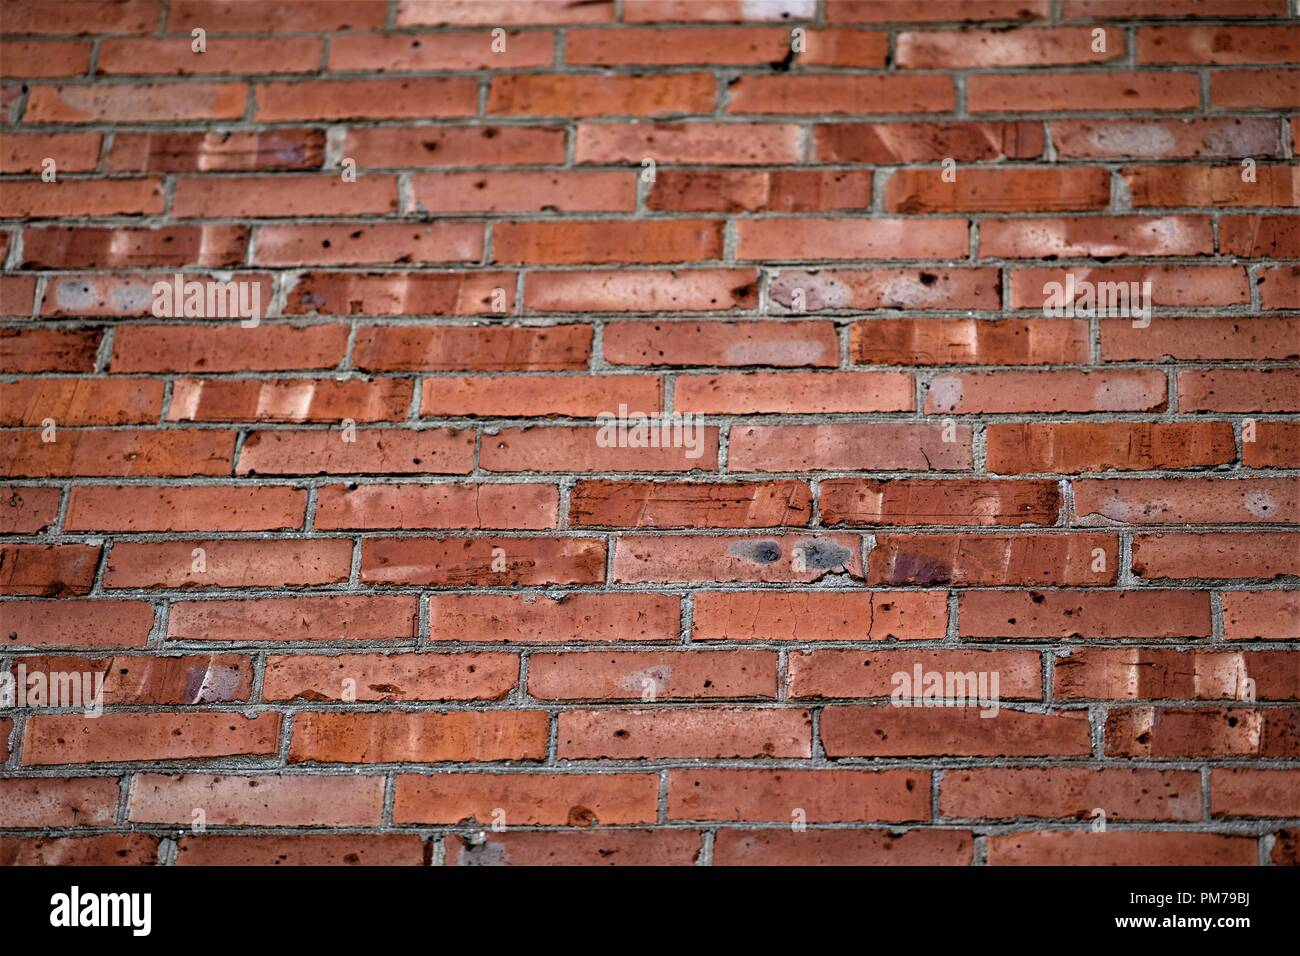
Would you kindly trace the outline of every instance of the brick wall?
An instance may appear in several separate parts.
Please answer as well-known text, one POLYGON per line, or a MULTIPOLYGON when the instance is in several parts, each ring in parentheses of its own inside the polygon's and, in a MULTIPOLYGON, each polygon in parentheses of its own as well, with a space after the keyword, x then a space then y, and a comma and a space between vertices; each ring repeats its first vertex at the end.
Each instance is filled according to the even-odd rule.
POLYGON ((0 708, 0 863, 227 863, 1297 863, 1300 844, 1300 181, 1293 153, 1300 107, 1300 28, 1289 0, 463 0, 263 3, 196 0, 7 0, 1 8, 0 276, 0 668, 18 674, 102 676, 103 715, 88 718, 67 696, 0 708), (658 448, 608 422, 620 409, 652 416, 658 448), (220 312, 210 293, 243 295, 257 310, 220 312))

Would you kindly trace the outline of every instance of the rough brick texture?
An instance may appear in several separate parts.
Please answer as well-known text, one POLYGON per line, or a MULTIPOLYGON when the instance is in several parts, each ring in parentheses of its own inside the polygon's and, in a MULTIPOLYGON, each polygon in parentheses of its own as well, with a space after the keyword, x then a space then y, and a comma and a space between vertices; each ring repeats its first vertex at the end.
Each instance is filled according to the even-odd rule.
POLYGON ((1295 864, 1300 805, 1300 4, 1293 0, 500 0, 5 0, 0 28, 0 675, 102 679, 101 717, 56 697, 0 700, 0 863, 263 864, 1295 864), (605 441, 618 410, 693 417, 661 442, 605 441), (901 681, 938 675, 937 706, 897 707, 901 681), (256 295, 255 322, 233 308, 256 295))

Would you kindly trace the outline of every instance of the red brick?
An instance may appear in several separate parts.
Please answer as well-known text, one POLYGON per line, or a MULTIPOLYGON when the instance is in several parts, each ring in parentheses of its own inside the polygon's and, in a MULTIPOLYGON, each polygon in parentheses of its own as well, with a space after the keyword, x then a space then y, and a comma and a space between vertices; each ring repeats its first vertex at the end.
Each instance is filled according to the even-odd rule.
MULTIPOLYGON (((908 18, 923 21, 958 21, 1047 19, 1049 12, 1048 0, 950 0, 932 0, 932 2, 908 10, 908 18)), ((893 0, 826 0, 826 16, 831 22, 887 23, 896 19, 898 12, 893 0)))
POLYGON ((40 173, 43 168, 43 160, 48 157, 56 160, 56 173, 69 172, 85 172, 97 168, 100 153, 101 135, 97 133, 7 132, 4 143, 0 145, 0 171, 6 174, 21 173, 40 173))
POLYGON ((1224 532, 1205 534, 1165 533, 1135 535, 1133 542, 1132 567, 1137 577, 1149 580, 1235 578, 1253 578, 1266 579, 1300 575, 1300 533, 1254 531, 1250 532, 1224 532))
POLYGON ((419 835, 326 834, 290 835, 242 836, 211 835, 199 837, 184 837, 178 840, 176 866, 424 866, 425 846, 419 835))
POLYGON ((1101 210, 1110 204, 1110 176, 1108 170, 1079 167, 1062 169, 975 169, 962 171, 953 183, 945 182, 940 169, 896 170, 889 178, 885 186, 884 209, 911 214, 935 212, 1101 210))
POLYGON ((290 8, 232 3, 227 0, 177 0, 169 6, 167 32, 189 33, 194 27, 203 27, 213 33, 242 32, 283 32, 378 29, 385 24, 385 12, 366 0, 300 0, 290 8))
POLYGON ((493 231, 492 260, 501 263, 546 263, 551 264, 604 263, 627 261, 657 263, 716 259, 722 257, 722 223, 703 220, 643 221, 568 221, 559 222, 514 222, 497 224, 493 231))
POLYGON ((1069 371, 952 373, 938 375, 931 379, 924 405, 926 413, 980 413, 1123 412, 1162 411, 1166 404, 1168 381, 1161 371, 1124 371, 1077 372, 1069 371))
POLYGON ((1284 14, 1284 5, 1277 0, 1126 0, 1123 9, 1116 9, 1113 0, 1066 0, 1062 14, 1068 19, 1080 18, 1091 19, 1099 17, 1118 19, 1149 18, 1171 18, 1280 16, 1284 14))
POLYGON ((361 701, 501 700, 518 681, 519 658, 513 654, 468 653, 464 654, 347 654, 330 656, 294 655, 268 657, 262 694, 266 700, 361 701))
POLYGON ((1300 266, 1279 266, 1259 271, 1259 281, 1261 305, 1263 309, 1281 309, 1292 308, 1300 298, 1300 266))
POLYGON ((769 0, 765 3, 754 4, 736 0, 629 0, 623 12, 624 20, 630 22, 684 21, 689 22, 725 22, 783 20, 788 18, 807 19, 812 17, 814 4, 806 0, 769 0))
POLYGON ((1072 585, 1102 585, 1115 583, 1119 564, 1117 536, 1104 534, 930 535, 902 535, 878 535, 868 563, 868 582, 892 586, 950 584, 959 586, 1072 585))
POLYGON ((22 268, 69 269, 105 268, 150 268, 162 266, 200 266, 215 268, 238 266, 243 263, 250 230, 246 226, 214 225, 141 228, 56 227, 24 230, 22 268))
POLYGON ((863 364, 908 365, 986 364, 1009 365, 1065 364, 1088 362, 1087 323, 1080 320, 1049 319, 1004 320, 949 319, 875 319, 856 323, 851 328, 851 353, 853 361, 863 364))
POLYGON ((1103 33, 1104 51, 1098 52, 1093 48, 1097 38, 1091 29, 1084 27, 1043 28, 917 32, 907 31, 896 36, 896 63, 903 68, 941 68, 1035 66, 1098 63, 1122 57, 1125 51, 1125 38, 1122 31, 1113 28, 1103 33))
POLYGON ((739 366, 760 365, 791 367, 816 366, 834 366, 838 364, 838 340, 831 322, 631 322, 610 323, 604 331, 604 359, 613 364, 648 366, 681 365, 739 366))
POLYGON ((242 83, 164 83, 36 86, 32 89, 23 118, 26 123, 143 123, 241 119, 246 112, 247 87, 242 83))
POLYGON ((1000 277, 996 269, 917 269, 905 268, 858 270, 817 268, 809 270, 782 270, 769 281, 770 299, 792 311, 812 312, 827 309, 912 309, 997 308, 1000 300, 1000 277), (796 290, 802 290, 802 310, 796 300, 796 290))
POLYGON ((1189 478, 1172 479, 1133 479, 1077 480, 1073 483, 1076 514, 1082 523, 1104 525, 1115 523, 1134 525, 1167 524, 1211 524, 1225 522, 1246 524, 1295 523, 1300 519, 1300 483, 1293 479, 1248 479, 1229 481, 1217 478, 1189 478))
POLYGON ((969 467, 971 455, 971 429, 965 425, 955 426, 950 443, 943 441, 941 426, 926 424, 829 424, 809 425, 739 426, 732 429, 728 457, 729 470, 774 472, 817 470, 953 470, 969 467))
POLYGON ((345 641, 394 639, 412 641, 417 635, 417 598, 404 596, 375 597, 358 595, 248 599, 244 600, 172 602, 168 619, 168 639, 236 642, 259 641, 345 641))
POLYGON ((1209 411, 1248 412, 1287 412, 1300 411, 1300 374, 1293 370, 1283 369, 1259 370, 1220 369, 1209 371, 1178 372, 1177 383, 1180 411, 1192 412, 1209 411))
POLYGON ((360 177, 354 182, 346 182, 337 176, 325 174, 294 173, 272 177, 245 177, 231 178, 211 176, 179 179, 176 183, 172 214, 178 218, 207 217, 254 217, 259 218, 333 215, 341 216, 394 213, 399 209, 395 177, 373 174, 360 177))
POLYGON ((299 528, 303 522, 307 495, 304 490, 280 487, 207 486, 203 487, 160 487, 141 485, 100 485, 74 487, 63 528, 68 531, 181 532, 225 531, 263 531, 299 528))
MULTIPOLYGON (((27 319, 31 317, 35 300, 36 281, 34 277, 26 276, 2 276, 0 280, 0 316, 27 319)), ((8 234, 3 234, 5 238, 4 243, 7 252, 8 234)))
POLYGON ((10 828, 111 827, 114 823, 119 790, 118 780, 111 778, 82 777, 62 778, 0 778, 0 825, 10 828))
POLYGON ((972 479, 931 480, 923 479, 897 479, 884 481, 854 478, 824 479, 820 484, 820 510, 823 524, 1020 526, 1055 524, 1060 509, 1060 495, 1055 481, 1007 481, 972 479))
POLYGON ((1220 220, 1220 250, 1227 254, 1249 258, 1300 258, 1300 218, 1293 216, 1223 216, 1220 220))
POLYGON ((150 866, 157 865, 159 837, 143 834, 106 834, 86 837, 31 837, 9 836, 0 837, 0 866, 89 866, 100 867, 121 865, 150 866))
POLYGON ((857 539, 850 535, 816 536, 785 534, 778 537, 680 535, 620 538, 615 549, 612 580, 618 583, 681 582, 685 583, 738 582, 812 582, 833 573, 861 574, 861 561, 857 539))
POLYGON ((542 530, 555 527, 559 493, 553 485, 496 483, 472 485, 431 484, 385 484, 355 486, 327 485, 318 488, 315 528, 322 530, 358 529, 367 530, 391 528, 416 530, 433 528, 468 529, 542 530))
POLYGON ((28 534, 39 533, 54 523, 59 508, 60 494, 59 489, 13 486, 0 486, 0 534, 28 534))
POLYGON ((871 171, 851 170, 822 170, 766 171, 734 170, 704 171, 666 169, 658 173, 646 201, 648 207, 655 210, 701 212, 719 211, 732 212, 810 212, 835 209, 860 209, 871 202, 871 171))
POLYGON ((1106 756, 1157 759, 1204 757, 1294 758, 1300 754, 1300 742, 1295 731, 1300 709, 1294 708, 1255 709, 1247 707, 1196 709, 1136 707, 1110 710, 1105 724, 1106 756))
POLYGON ((332 72, 361 71, 389 72, 471 70, 551 66, 554 57, 555 37, 551 31, 515 31, 506 32, 503 49, 496 49, 494 34, 482 32, 470 33, 426 33, 416 36, 401 34, 345 34, 331 38, 328 68, 332 72))
POLYGON ((86 73, 90 62, 91 44, 86 42, 41 40, 37 41, 11 39, 0 42, 0 49, 4 62, 0 67, 0 76, 8 78, 36 78, 81 76, 86 73))
MULTIPOLYGON (((542 126, 380 127, 347 130, 342 155, 355 159, 359 168, 383 168, 407 166, 426 167, 537 164, 561 164, 565 155, 565 133, 563 128, 542 126)), ((430 35, 421 36, 421 43, 428 42, 430 35)))
POLYGON ((1210 637, 1211 629, 1209 594, 1187 590, 1163 591, 1146 589, 1141 591, 1060 591, 1026 592, 967 591, 959 594, 959 632, 962 637, 978 639, 998 638, 1015 640, 1057 638, 1119 639, 1125 640, 1210 637))
POLYGON ((612 415, 620 404, 648 413, 662 411, 662 380, 652 376, 610 375, 580 377, 539 375, 479 376, 425 378, 423 384, 420 412, 423 416, 522 417, 563 416, 593 418, 603 413, 612 415))
POLYGON ((413 211, 418 213, 523 212, 585 212, 598 211, 633 212, 636 206, 636 174, 631 171, 576 171, 542 172, 487 171, 483 172, 445 172, 417 174, 412 177, 413 211))
POLYGON ((195 53, 188 38, 121 38, 104 40, 101 44, 97 61, 97 73, 109 75, 165 75, 315 73, 319 68, 323 45, 319 38, 295 36, 293 37, 225 38, 213 43, 201 54, 195 53))
POLYGON ((757 822, 792 822, 795 811, 802 811, 807 822, 896 822, 926 820, 930 817, 930 774, 904 770, 867 771, 861 770, 768 770, 697 770, 670 770, 668 777, 668 819, 677 820, 757 822))
POLYGON ((1241 816, 1292 817, 1300 815, 1300 783, 1295 770, 1243 768, 1213 768, 1210 772, 1211 813, 1216 816, 1241 816))
POLYGON ((1005 474, 1044 472, 1072 473, 1108 470, 1185 469, 1227 463, 1236 459, 1231 425, 1226 422, 1186 424, 1184 423, 1127 423, 993 424, 986 428, 988 470, 1005 474))
POLYGON ((907 259, 920 258, 961 259, 966 257, 968 249, 968 227, 965 219, 906 220, 897 218, 873 219, 865 223, 854 220, 782 218, 758 220, 741 220, 736 223, 738 243, 736 257, 743 260, 797 261, 811 259, 907 259))
POLYGON ((1189 256, 1213 254, 1213 239, 1209 218, 1193 216, 1143 217, 1120 216, 1022 220, 1006 219, 984 220, 980 230, 980 255, 985 257, 1037 259, 1051 257, 1189 256))
POLYGON ((332 265, 445 262, 480 262, 483 255, 483 226, 476 223, 445 222, 428 224, 387 224, 353 223, 268 225, 258 228, 254 261, 260 265, 332 265))
POLYGON ((904 757, 909 756, 1087 756, 1091 751, 1090 728, 1086 712, 1066 711, 1043 714, 1001 709, 985 720, 977 704, 965 707, 830 706, 823 710, 819 728, 824 749, 828 756, 904 757))
POLYGON ((290 763, 311 762, 383 763, 402 762, 434 763, 542 759, 546 753, 549 719, 546 713, 538 711, 478 711, 470 712, 299 713, 296 717, 289 757, 290 763))
MULTIPOLYGON (((103 317, 108 318, 151 317, 156 303, 160 311, 182 311, 168 303, 172 296, 155 295, 154 289, 162 281, 174 290, 176 271, 169 274, 132 273, 127 275, 97 274, 65 275, 48 279, 40 313, 45 317, 103 317)), ((217 289, 212 287, 213 305, 210 310, 205 297, 198 311, 217 313, 200 317, 235 321, 235 316, 221 314, 235 311, 231 306, 230 294, 242 294, 247 305, 258 307, 247 318, 262 318, 273 299, 273 279, 268 274, 245 274, 230 277, 231 282, 247 283, 250 288, 217 294, 217 289), (255 302, 252 287, 257 289, 255 302)), ((227 281, 214 276, 204 276, 182 281, 202 283, 227 281)))
POLYGON ((693 640, 761 641, 864 641, 938 639, 946 634, 948 613, 946 593, 933 591, 866 592, 766 591, 711 592, 703 591, 696 593, 693 640))
POLYGON ((394 584, 502 586, 557 584, 601 584, 605 577, 605 542, 597 539, 562 538, 479 538, 428 539, 406 538, 368 538, 363 543, 360 572, 362 582, 369 584, 394 584), (497 569, 498 558, 504 563, 504 568, 497 569))
MULTIPOLYGON (((472 116, 476 111, 477 81, 471 78, 439 78, 398 78, 342 80, 338 79, 297 82, 268 82, 255 86, 255 118, 260 122, 307 120, 373 119, 393 119, 431 116, 450 117, 472 116)), ((363 177, 348 185, 355 186, 364 181, 363 177)))
POLYGON ((1240 64, 1287 63, 1300 59, 1300 28, 1271 25, 1266 27, 1242 26, 1162 26, 1140 27, 1137 31, 1137 60, 1142 63, 1240 64))
POLYGON ((1077 158, 1210 158, 1231 159, 1243 156, 1281 157, 1282 153, 1278 128, 1271 120, 1262 118, 1233 117, 1229 118, 1137 119, 1131 120, 1106 118, 1049 121, 1053 144, 1059 156, 1077 158))
POLYGON ((1294 109, 1300 106, 1300 93, 1296 92, 1300 71, 1295 69, 1279 69, 1275 70, 1217 71, 1210 74, 1210 100, 1214 108, 1277 109, 1294 109))
POLYGON ((0 329, 0 371, 7 373, 54 371, 59 372, 88 372, 94 370, 96 355, 102 334, 100 330, 43 329, 0 329))
POLYGON ((212 826, 363 826, 380 824, 385 780, 380 776, 259 774, 246 776, 212 775, 183 773, 178 775, 140 774, 132 781, 128 808, 129 820, 134 823, 192 825, 196 808, 204 811, 206 824, 212 826))
POLYGON ((1189 72, 1107 72, 1094 73, 975 74, 967 78, 967 100, 969 112, 1118 111, 1139 108, 1148 111, 1192 110, 1199 108, 1200 100, 1197 76, 1189 72))
MULTIPOLYGON (((1248 277, 1239 266, 1200 266, 1136 265, 1131 266, 1070 268, 1068 272, 1076 279, 1076 302, 1085 282, 1093 284, 1112 283, 1150 283, 1148 306, 1221 306, 1247 303, 1250 298, 1248 277)), ((1040 309, 1046 305, 1051 295, 1046 288, 1049 282, 1065 283, 1067 271, 1056 268, 1024 268, 1013 271, 1011 279, 1011 307, 1040 309)), ((1152 325, 1164 320, 1152 320, 1152 325)))
POLYGON ((678 640, 680 624, 680 599, 676 595, 608 593, 571 593, 555 599, 544 595, 432 595, 429 602, 430 641, 468 641, 476 643, 557 643, 637 641, 642 643, 678 640))
POLYGON ((650 65, 752 65, 781 62, 791 50, 790 32, 784 28, 751 28, 705 29, 682 28, 667 30, 628 28, 619 30, 589 29, 570 30, 566 32, 565 64, 589 66, 650 65))
POLYGON ((8 477, 59 477, 63 476, 108 477, 229 475, 235 435, 231 432, 207 430, 172 429, 164 431, 64 430, 53 443, 42 442, 39 431, 12 431, 0 435, 0 471, 8 477))
POLYGON ((323 130, 279 128, 251 132, 215 131, 204 133, 176 133, 161 131, 116 133, 108 160, 108 168, 116 172, 232 172, 277 169, 300 170, 321 168, 324 156, 325 136, 323 130))
POLYGON ((1292 591, 1234 591, 1221 594, 1220 599, 1223 607, 1224 635, 1228 640, 1257 639, 1294 639, 1300 637, 1300 595, 1292 591))
POLYGON ((993 836, 989 839, 987 865, 1052 866, 1070 865, 1075 866, 1121 865, 1126 866, 1248 866, 1257 864, 1257 842, 1255 838, 1212 833, 1111 831, 1037 831, 993 836))
POLYGON ((495 76, 491 82, 486 109, 489 115, 517 115, 582 117, 603 116, 660 116, 685 113, 712 113, 715 94, 715 79, 710 73, 675 73, 656 75, 585 74, 581 75, 545 74, 495 76))
POLYGON ((754 270, 690 269, 667 272, 646 270, 626 271, 602 270, 529 273, 526 277, 525 302, 529 310, 544 312, 589 312, 722 311, 753 308, 757 302, 757 282, 754 270))
POLYGON ((696 865, 701 851, 701 833, 682 829, 604 829, 587 831, 576 830, 499 833, 485 831, 481 842, 476 843, 454 833, 444 839, 445 866, 541 866, 548 865, 571 866, 687 866, 696 865))
POLYGON ((0 594, 47 597, 62 597, 88 594, 92 588, 101 551, 100 547, 80 544, 55 545, 13 543, 0 545, 0 594))
POLYGON ((1287 652, 1262 651, 1253 653, 1194 651, 1186 652, 1167 649, 1093 648, 1080 648, 1056 660, 1054 696, 1058 699, 1147 700, 1244 700, 1249 689, 1259 700, 1292 700, 1300 698, 1300 656, 1287 652))
POLYGON ((805 35, 805 49, 799 56, 799 63, 810 66, 859 67, 884 67, 888 65, 888 35, 882 31, 847 29, 808 29, 805 35))
POLYGON ((844 866, 887 865, 917 866, 970 865, 973 841, 970 832, 947 829, 915 829, 898 832, 883 829, 857 830, 808 830, 803 832, 769 829, 749 831, 722 828, 715 838, 713 864, 717 866, 750 865, 844 866))
POLYGON ((711 414, 795 413, 810 414, 899 411, 911 411, 915 403, 914 383, 911 374, 891 372, 840 372, 818 373, 782 372, 683 376, 676 379, 674 404, 677 411, 711 414))
POLYGON ((1300 467, 1300 423, 1281 421, 1258 422, 1253 442, 1243 440, 1242 462, 1249 468, 1289 468, 1300 467))
MULTIPOLYGON (((285 310, 287 314, 367 315, 474 315, 493 314, 496 289, 501 291, 503 314, 514 312, 514 273, 493 272, 471 274, 393 273, 383 274, 307 272, 296 280, 289 279, 289 293, 285 310)), ((451 329, 423 329, 423 333, 449 334, 451 329)), ((495 330, 476 330, 472 333, 482 337, 495 330)), ((416 329, 404 328, 401 333, 414 333, 416 329)))
POLYGON ((918 665, 926 673, 936 671, 970 674, 995 672, 999 674, 999 699, 1043 700, 1042 659, 1037 651, 918 650, 900 651, 826 649, 791 654, 788 661, 789 689, 791 698, 888 698, 895 689, 894 676, 902 672, 910 679, 918 665))
POLYGON ((639 164, 645 159, 652 159, 658 164, 682 163, 731 164, 793 163, 800 160, 799 127, 793 124, 767 123, 716 123, 701 121, 697 122, 623 123, 577 123, 575 163, 629 162, 639 164))
POLYGON ((13 383, 0 383, 0 424, 40 427, 50 418, 57 426, 143 424, 156 423, 161 414, 164 386, 161 380, 131 379, 24 379, 13 383))
POLYGON ((1130 319, 1100 320, 1101 354, 1104 361, 1185 359, 1190 360, 1300 359, 1300 319, 1276 317, 1183 317, 1169 318, 1162 316, 1146 328, 1134 327, 1130 319))
POLYGON ((1260 164, 1256 169, 1256 182, 1245 182, 1242 178, 1243 169, 1239 163, 1225 166, 1183 165, 1171 168, 1160 166, 1127 167, 1121 171, 1135 207, 1162 206, 1170 207, 1187 206, 1228 207, 1237 206, 1294 206, 1300 203, 1300 177, 1293 166, 1260 164))
POLYGON ((777 694, 777 655, 767 651, 712 651, 688 650, 669 652, 633 652, 533 653, 529 659, 528 694, 539 700, 583 700, 753 698, 775 699, 777 694))
POLYGON ((614 20, 613 4, 603 0, 579 5, 551 3, 545 0, 428 0, 397 0, 396 23, 399 27, 420 26, 469 25, 553 24, 607 22, 614 20))
POLYGON ((584 369, 588 366, 592 337, 592 329, 584 324, 547 327, 367 327, 358 330, 352 363, 359 368, 378 371, 555 371, 584 369))
POLYGON ((473 433, 449 429, 431 429, 412 432, 387 429, 357 430, 354 441, 345 440, 345 431, 331 429, 302 431, 279 430, 254 432, 243 443, 236 471, 237 475, 316 474, 466 474, 471 470, 474 442, 473 433))
POLYGON ((107 588, 306 587, 347 583, 353 548, 351 541, 338 539, 309 541, 287 540, 225 541, 196 539, 184 541, 155 543, 117 542, 109 556, 102 584, 107 588), (203 571, 193 570, 199 556, 192 555, 195 549, 202 550, 203 571))
POLYGON ((961 819, 998 818, 1031 818, 1092 820, 1099 807, 1109 820, 1195 822, 1202 820, 1200 775, 1193 771, 1116 768, 1049 767, 945 770, 941 784, 939 810, 943 817, 961 819))
POLYGON ((153 607, 143 602, 120 600, 75 601, 64 598, 56 601, 9 601, 0 606, 0 635, 6 648, 37 647, 67 647, 95 649, 143 647, 153 626, 155 616, 153 607))
POLYGON ((569 521, 574 526, 605 526, 639 528, 692 528, 798 527, 808 525, 812 508, 809 487, 801 482, 704 483, 580 480, 572 488, 569 521))
POLYGON ((976 122, 818 123, 814 128, 815 153, 820 162, 904 163, 917 162, 938 162, 950 158, 962 163, 1008 159, 1035 159, 1042 155, 1045 143, 1041 122, 976 122))
POLYGON ((400 421, 405 419, 411 402, 412 382, 404 379, 384 378, 374 380, 352 379, 293 379, 269 381, 209 379, 174 379, 166 421, 235 421, 338 422, 348 418, 356 422, 400 421))
POLYGON ((64 180, 54 183, 34 181, 7 182, 3 201, 0 205, 0 217, 30 219, 90 216, 153 215, 163 212, 164 200, 161 181, 153 179, 133 179, 129 180, 64 180))
POLYGON ((445 773, 434 776, 400 775, 396 780, 394 819, 396 823, 455 824, 473 821, 482 824, 499 822, 504 826, 563 826, 578 827, 653 823, 657 821, 658 777, 653 774, 508 773, 504 774, 445 773))
POLYGON ((729 86, 727 108, 728 113, 753 114, 771 113, 786 114, 813 113, 817 114, 900 113, 904 114, 948 112, 954 108, 955 94, 952 77, 942 75, 851 75, 847 76, 743 74, 729 86))
POLYGON ((34 715, 27 720, 22 766, 139 761, 210 759, 231 756, 273 756, 279 748, 280 714, 264 713, 251 718, 240 713, 110 713, 89 721, 81 715, 34 715))
POLYGON ((102 702, 105 706, 132 705, 190 705, 250 701, 253 682, 253 662, 251 657, 235 655, 198 655, 150 657, 120 655, 113 657, 23 657, 22 661, 30 671, 51 674, 95 674, 103 677, 102 702))
POLYGON ((293 326, 260 324, 253 329, 233 322, 218 326, 196 326, 178 325, 158 326, 140 325, 119 329, 115 338, 111 366, 113 372, 227 372, 270 371, 309 368, 333 368, 341 362, 346 350, 349 329, 341 325, 293 326))
POLYGON ((573 709, 561 711, 558 720, 558 755, 561 760, 605 758, 620 759, 699 758, 810 758, 812 719, 808 711, 784 709, 704 709, 674 708, 630 710, 616 709, 587 710, 573 709))
POLYGON ((631 471, 638 472, 678 472, 715 469, 718 455, 718 428, 711 426, 700 429, 684 429, 684 433, 695 446, 648 448, 624 447, 602 447, 598 444, 599 428, 590 427, 503 428, 496 434, 484 436, 480 452, 480 468, 494 472, 565 471, 577 473, 631 471))

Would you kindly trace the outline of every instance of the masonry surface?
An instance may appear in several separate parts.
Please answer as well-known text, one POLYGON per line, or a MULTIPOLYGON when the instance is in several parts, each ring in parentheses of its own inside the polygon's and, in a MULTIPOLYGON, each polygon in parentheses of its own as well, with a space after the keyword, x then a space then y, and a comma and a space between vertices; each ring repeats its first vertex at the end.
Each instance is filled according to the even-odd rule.
POLYGON ((1286 0, 402 0, 276 2, 5 0, 0 28, 0 674, 102 678, 102 716, 62 699, 0 701, 0 864, 1296 864, 1300 859, 1300 384, 1300 11, 1286 0), (997 681, 968 706, 897 706, 898 675, 997 681), (1043 308, 1052 282, 1134 290, 1146 316, 1043 308), (157 305, 177 277, 257 296, 257 317, 157 305), (606 439, 619 412, 682 416, 657 448, 606 439))

